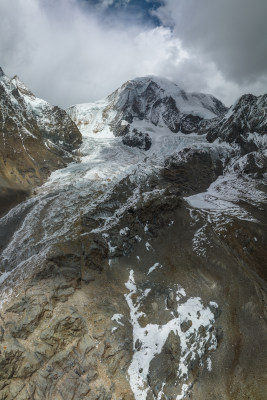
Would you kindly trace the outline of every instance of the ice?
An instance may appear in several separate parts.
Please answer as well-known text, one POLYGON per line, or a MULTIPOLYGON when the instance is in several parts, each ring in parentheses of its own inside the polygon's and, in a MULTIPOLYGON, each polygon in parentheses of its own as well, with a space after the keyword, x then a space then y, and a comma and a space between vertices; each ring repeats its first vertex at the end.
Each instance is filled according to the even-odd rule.
POLYGON ((109 243, 108 241, 109 254, 112 255, 113 255, 117 247, 118 246, 112 246, 110 241, 109 243))

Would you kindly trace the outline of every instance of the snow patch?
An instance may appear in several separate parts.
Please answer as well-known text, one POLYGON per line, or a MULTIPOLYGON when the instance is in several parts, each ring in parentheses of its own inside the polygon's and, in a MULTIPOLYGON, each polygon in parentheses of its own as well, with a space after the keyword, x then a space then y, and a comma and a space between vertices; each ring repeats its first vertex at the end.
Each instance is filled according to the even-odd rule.
POLYGON ((145 246, 148 252, 149 251, 150 251, 151 248, 152 250, 152 247, 148 241, 147 243, 146 241, 145 246))
POLYGON ((127 235, 130 231, 131 230, 127 227, 124 228, 120 230, 120 235, 123 236, 127 236, 127 235))
MULTIPOLYGON (((205 353, 207 346, 208 350, 215 349, 217 345, 216 335, 213 328, 215 320, 214 315, 209 307, 205 307, 199 297, 184 299, 177 304, 177 313, 178 317, 172 319, 164 325, 160 325, 149 323, 143 328, 139 322, 140 317, 146 315, 140 309, 142 302, 147 296, 149 292, 138 289, 135 282, 133 269, 130 271, 129 280, 128 280, 125 285, 129 292, 125 297, 127 303, 130 311, 130 319, 133 329, 133 357, 130 365, 128 371, 130 385, 136 400, 146 400, 149 388, 147 377, 152 359, 160 353, 171 331, 180 337, 181 354, 180 361, 177 373, 177 383, 183 383, 181 395, 176 398, 182 399, 189 388, 189 384, 185 383, 188 379, 190 370, 189 363, 195 360, 200 362, 205 353), (182 329, 182 323, 187 323, 187 329, 182 329), (140 344, 138 349, 136 349, 136 343, 140 344)), ((185 294, 185 291, 179 287, 177 291, 177 298, 180 300, 179 294, 185 294)), ((165 383, 162 381, 161 391, 163 391, 165 383)))
POLYGON ((124 326, 124 324, 119 320, 124 317, 123 316, 122 314, 114 314, 111 319, 111 320, 116 322, 118 324, 122 326, 124 326))
POLYGON ((160 268, 163 266, 159 263, 155 263, 154 265, 149 268, 147 275, 148 275, 153 272, 156 268, 160 268))

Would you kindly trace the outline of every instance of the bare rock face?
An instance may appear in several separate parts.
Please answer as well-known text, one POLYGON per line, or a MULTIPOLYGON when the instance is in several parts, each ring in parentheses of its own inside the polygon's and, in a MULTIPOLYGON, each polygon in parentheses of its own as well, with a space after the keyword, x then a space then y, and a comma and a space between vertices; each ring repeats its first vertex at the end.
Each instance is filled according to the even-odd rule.
POLYGON ((77 127, 63 110, 35 97, 16 76, 10 80, 1 69, 0 84, 0 120, 1 124, 0 139, 0 185, 1 191, 0 195, 1 203, 0 214, 27 197, 31 189, 43 183, 53 170, 64 167, 69 162, 75 159, 73 152, 81 143, 81 135, 77 127))
POLYGON ((150 134, 139 132, 135 129, 134 129, 131 134, 125 135, 122 140, 123 144, 124 144, 131 147, 138 147, 138 148, 146 151, 150 149, 151 145, 151 139, 149 135, 150 134))
POLYGON ((201 121, 203 121, 204 120, 200 117, 196 115, 196 116, 189 114, 191 115, 186 115, 182 118, 181 123, 181 132, 185 134, 189 134, 193 132, 197 132, 199 128, 201 121))

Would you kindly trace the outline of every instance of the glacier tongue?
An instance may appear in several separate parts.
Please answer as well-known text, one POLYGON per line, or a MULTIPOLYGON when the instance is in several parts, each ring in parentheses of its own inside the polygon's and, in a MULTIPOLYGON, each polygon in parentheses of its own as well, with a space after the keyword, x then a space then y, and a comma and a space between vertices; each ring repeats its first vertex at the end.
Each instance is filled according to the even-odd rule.
POLYGON ((3 225, 15 218, 26 208, 27 204, 31 205, 31 209, 3 252, 1 258, 2 263, 8 270, 15 269, 19 264, 22 269, 22 264, 32 257, 47 251, 53 244, 71 237, 74 223, 82 215, 87 213, 91 210, 96 209, 112 191, 115 185, 127 176, 136 181, 157 172, 163 165, 166 156, 187 147, 209 145, 205 142, 205 138, 197 136, 176 136, 168 134, 162 137, 158 136, 149 152, 145 152, 138 149, 125 146, 121 143, 120 139, 113 136, 109 138, 102 138, 101 136, 85 137, 81 149, 83 153, 80 163, 71 163, 66 168, 53 172, 47 182, 37 190, 37 195, 13 209, 0 220, 3 225), (43 215, 40 222, 39 215, 43 215))

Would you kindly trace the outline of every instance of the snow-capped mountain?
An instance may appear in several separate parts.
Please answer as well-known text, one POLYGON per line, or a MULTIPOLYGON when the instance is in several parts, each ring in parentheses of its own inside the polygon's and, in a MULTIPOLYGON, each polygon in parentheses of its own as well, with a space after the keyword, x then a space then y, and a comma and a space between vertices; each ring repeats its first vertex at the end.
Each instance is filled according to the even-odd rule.
MULTIPOLYGON (((187 93, 168 81, 157 78, 141 78, 128 82, 102 102, 71 107, 68 111, 83 133, 83 141, 79 151, 79 163, 71 162, 66 167, 53 172, 47 181, 30 198, 13 208, 0 219, 0 399, 47 400, 61 399, 116 400, 214 399, 239 400, 246 398, 261 400, 266 398, 266 312, 265 308, 267 243, 266 230, 266 132, 261 129, 264 113, 252 107, 234 107, 229 111, 212 96, 187 93), (238 121, 241 128, 231 140, 231 121, 238 121), (251 138, 254 145, 244 146, 242 137, 251 138), (220 134, 220 121, 225 121, 224 136, 220 134), (208 130, 217 125, 212 138, 208 130)), ((41 143, 41 129, 52 123, 42 140, 48 146, 46 135, 59 144, 51 149, 62 149, 60 139, 53 131, 53 113, 50 120, 50 106, 35 98, 23 84, 16 79, 5 83, 9 86, 10 113, 10 137, 33 157, 33 143, 41 143), (32 135, 22 136, 14 121, 22 121, 32 135)), ((5 165, 9 165, 9 144, 3 152, 5 165)), ((9 115, 6 111, 4 127, 8 127, 9 115)))
POLYGON ((262 137, 267 133, 267 94, 258 97, 250 94, 247 94, 240 97, 224 116, 211 121, 210 126, 208 125, 206 129, 207 139, 211 142, 218 138, 227 142, 232 143, 236 142, 240 143, 241 139, 246 140, 248 137, 249 133, 258 134, 262 137))
POLYGON ((12 203, 12 199, 9 196, 17 195, 18 191, 28 189, 40 184, 46 179, 53 170, 65 166, 67 162, 73 159, 71 152, 81 144, 81 135, 75 124, 69 117, 66 112, 58 107, 52 106, 47 102, 34 96, 32 92, 21 82, 17 76, 11 79, 7 77, 0 68, 0 174, 1 198, 2 202, 12 203))
POLYGON ((204 119, 210 119, 224 114, 227 109, 220 101, 213 96, 200 93, 189 93, 182 89, 174 83, 166 79, 154 77, 143 77, 128 81, 104 100, 96 103, 80 104, 70 107, 67 111, 84 135, 91 133, 106 134, 111 133, 117 136, 132 134, 134 129, 139 130, 141 125, 143 134, 151 132, 157 127, 175 133, 179 132, 186 133, 196 132, 200 122, 204 119), (143 124, 139 125, 142 120, 143 124))
POLYGON ((200 134, 206 134, 206 138, 210 143, 217 142, 223 142, 231 144, 240 157, 232 158, 232 168, 241 173, 250 174, 261 178, 267 169, 267 95, 257 96, 247 94, 240 97, 228 111, 225 115, 214 119, 205 121, 199 131, 200 134))

